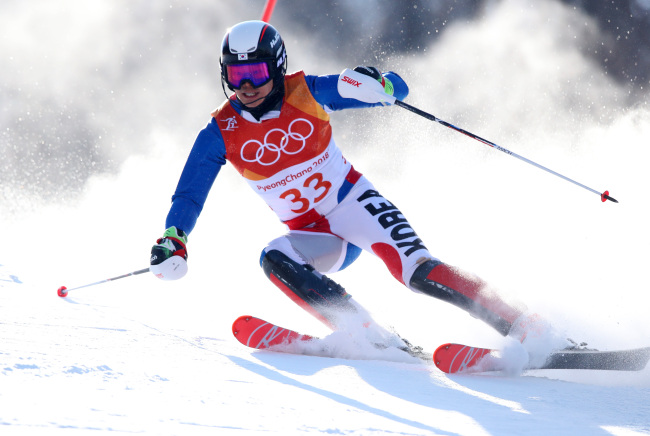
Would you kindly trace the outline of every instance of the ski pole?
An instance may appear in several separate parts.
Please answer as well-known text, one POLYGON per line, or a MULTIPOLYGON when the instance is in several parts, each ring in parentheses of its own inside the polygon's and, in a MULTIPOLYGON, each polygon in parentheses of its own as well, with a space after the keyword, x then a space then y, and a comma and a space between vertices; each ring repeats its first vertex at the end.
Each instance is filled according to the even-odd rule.
POLYGON ((394 104, 417 114, 432 121, 436 122, 472 138, 509 155, 539 168, 587 190, 597 194, 601 197, 602 202, 609 200, 618 204, 618 201, 609 195, 609 191, 605 191, 601 193, 593 189, 563 175, 541 165, 535 162, 513 152, 463 129, 457 127, 428 113, 401 101, 396 99, 394 104))
POLYGON ((277 0, 267 0, 267 1, 264 8, 263 13, 261 20, 268 23, 270 19, 274 9, 277 0))
POLYGON ((343 97, 356 99, 368 103, 394 104, 417 114, 427 119, 438 123, 470 137, 507 154, 539 168, 594 193, 598 194, 603 202, 607 200, 618 203, 618 201, 609 196, 609 191, 599 192, 580 183, 513 152, 497 145, 494 143, 453 125, 430 114, 397 99, 392 95, 386 94, 383 84, 376 80, 369 80, 368 76, 356 71, 346 69, 340 74, 337 86, 338 93, 343 97))
POLYGON ((76 287, 77 288, 67 289, 64 285, 57 289, 57 295, 60 297, 66 297, 69 291, 75 290, 96 285, 112 281, 131 276, 142 274, 148 272, 149 268, 144 269, 140 270, 121 275, 116 277, 110 278, 93 283, 88 284, 76 287))

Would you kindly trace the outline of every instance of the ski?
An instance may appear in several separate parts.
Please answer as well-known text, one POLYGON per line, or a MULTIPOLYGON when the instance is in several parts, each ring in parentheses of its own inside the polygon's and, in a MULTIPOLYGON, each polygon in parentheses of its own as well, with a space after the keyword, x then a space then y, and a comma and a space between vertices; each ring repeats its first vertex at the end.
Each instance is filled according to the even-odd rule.
MULTIPOLYGON (((275 351, 293 354, 308 355, 320 357, 333 357, 326 344, 319 343, 307 346, 306 343, 321 340, 318 337, 302 334, 290 329, 284 328, 254 316, 244 315, 236 319, 232 326, 233 335, 241 344, 254 349, 268 349, 275 351), (300 343, 305 343, 302 347, 300 343)), ((421 360, 431 362, 432 355, 424 351, 419 347, 415 347, 404 340, 405 346, 400 350, 421 360)))
MULTIPOLYGON (((573 369, 635 371, 643 370, 650 359, 650 347, 636 349, 609 351, 585 350, 562 350, 551 353, 542 366, 525 369, 573 369)), ((506 365, 498 350, 449 343, 438 347, 431 358, 429 354, 422 352, 416 356, 424 360, 432 360, 438 369, 446 373, 460 373, 498 371, 505 369, 506 365)), ((318 340, 317 337, 303 334, 274 324, 250 315, 244 315, 236 319, 232 326, 233 335, 242 344, 253 349, 270 349, 282 352, 295 353, 296 348, 284 348, 290 344, 318 340)), ((297 354, 311 354, 307 348, 297 354)))
MULTIPOLYGON (((542 366, 525 369, 576 369, 599 370, 634 371, 644 370, 650 358, 650 347, 611 351, 571 349, 552 352, 542 366)), ((444 372, 449 373, 499 371, 505 369, 505 363, 499 355, 499 351, 486 348, 471 347, 466 345, 449 343, 442 345, 436 349, 433 356, 435 365, 444 372)))
POLYGON ((471 368, 477 367, 478 363, 482 360, 484 356, 496 353, 496 350, 485 348, 470 347, 465 345, 448 343, 442 345, 436 349, 433 355, 433 362, 440 370, 446 373, 456 373, 466 371, 471 368))
POLYGON ((247 314, 236 319, 232 326, 232 332, 236 339, 245 346, 256 349, 265 349, 277 345, 287 345, 297 341, 309 341, 316 338, 311 336, 302 334, 289 329, 284 328, 247 314))

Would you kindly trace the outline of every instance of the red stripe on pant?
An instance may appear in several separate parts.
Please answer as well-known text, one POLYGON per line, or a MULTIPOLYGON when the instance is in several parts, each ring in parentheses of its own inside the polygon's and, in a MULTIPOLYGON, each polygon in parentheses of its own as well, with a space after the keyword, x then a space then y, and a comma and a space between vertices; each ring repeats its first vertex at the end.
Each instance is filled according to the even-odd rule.
POLYGON ((295 303, 303 309, 322 322, 333 330, 336 330, 335 326, 323 315, 306 302, 295 293, 273 274, 271 274, 269 278, 273 284, 277 287, 295 303))
POLYGON ((432 269, 426 279, 433 281, 453 290, 467 297, 489 311, 497 315, 511 324, 520 316, 522 312, 506 303, 494 292, 490 290, 485 282, 480 279, 462 274, 459 270, 442 263, 432 269))

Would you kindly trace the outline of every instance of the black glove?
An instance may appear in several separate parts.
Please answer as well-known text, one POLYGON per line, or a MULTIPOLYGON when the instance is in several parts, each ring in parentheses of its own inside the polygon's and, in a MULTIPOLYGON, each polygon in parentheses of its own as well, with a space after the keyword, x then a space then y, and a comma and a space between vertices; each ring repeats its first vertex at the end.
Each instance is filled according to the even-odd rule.
POLYGON ((173 256, 179 256, 187 260, 187 251, 186 247, 187 239, 187 235, 181 230, 175 227, 171 227, 166 230, 162 238, 158 238, 156 245, 152 246, 150 264, 155 265, 163 262, 167 259, 173 256))
POLYGON ((175 280, 183 277, 187 272, 187 251, 186 247, 187 239, 187 235, 181 230, 174 227, 170 227, 165 232, 162 238, 158 239, 156 244, 151 248, 150 267, 150 271, 158 277, 164 280, 175 280))
POLYGON ((384 88, 384 92, 389 95, 393 95, 394 91, 394 88, 391 81, 387 78, 382 75, 382 74, 377 68, 369 66, 358 66, 354 68, 354 71, 368 76, 373 78, 379 82, 384 88))
POLYGON ((369 66, 358 66, 353 70, 360 73, 371 77, 380 82, 382 82, 382 74, 377 68, 369 66))

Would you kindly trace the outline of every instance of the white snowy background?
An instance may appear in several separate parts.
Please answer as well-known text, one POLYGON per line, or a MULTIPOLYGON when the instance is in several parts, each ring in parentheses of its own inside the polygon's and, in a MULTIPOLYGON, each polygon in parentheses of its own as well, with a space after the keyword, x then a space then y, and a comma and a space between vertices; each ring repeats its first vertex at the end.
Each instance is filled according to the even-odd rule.
MULTIPOLYGON (((3 138, 2 171, 30 175, 35 161, 10 158, 23 148, 37 146, 42 158, 51 142, 69 147, 64 167, 75 172, 75 159, 88 165, 91 175, 70 188, 40 192, 39 187, 64 183, 56 177, 33 176, 33 185, 3 182, 0 194, 0 435, 127 434, 184 435, 202 434, 611 435, 650 435, 650 367, 640 372, 536 371, 517 375, 448 376, 427 364, 298 356, 248 350, 233 339, 229 326, 238 315, 251 314, 306 333, 324 336, 328 331, 274 288, 257 265, 263 245, 285 229, 228 166, 220 175, 188 244, 190 273, 182 281, 167 283, 145 274, 73 291, 64 300, 55 294, 58 286, 76 287, 147 267, 150 246, 162 233, 169 200, 194 138, 223 97, 218 78, 218 58, 223 31, 237 21, 260 18, 263 2, 150 2, 65 0, 32 2, 5 1, 0 8, 0 42, 3 138), (92 173, 93 161, 74 147, 92 144, 114 169, 92 173), (82 122, 89 128, 80 133, 74 128, 82 122)), ((493 1, 478 18, 450 24, 437 43, 415 56, 371 54, 360 62, 398 71, 412 87, 407 102, 603 192, 607 188, 620 203, 601 203, 598 196, 398 107, 333 114, 336 138, 346 157, 401 209, 434 255, 475 273, 548 318, 567 335, 602 350, 650 345, 647 276, 650 244, 648 194, 650 120, 646 100, 630 102, 628 87, 612 80, 580 52, 581 41, 599 35, 595 23, 575 9, 550 1, 493 1)), ((364 254, 353 266, 333 277, 380 320, 429 350, 446 341, 498 347, 509 343, 489 328, 453 307, 402 288, 375 257, 364 254)), ((319 54, 319 47, 326 43, 273 20, 287 42, 290 68, 316 74, 337 73, 351 65, 319 54)))

